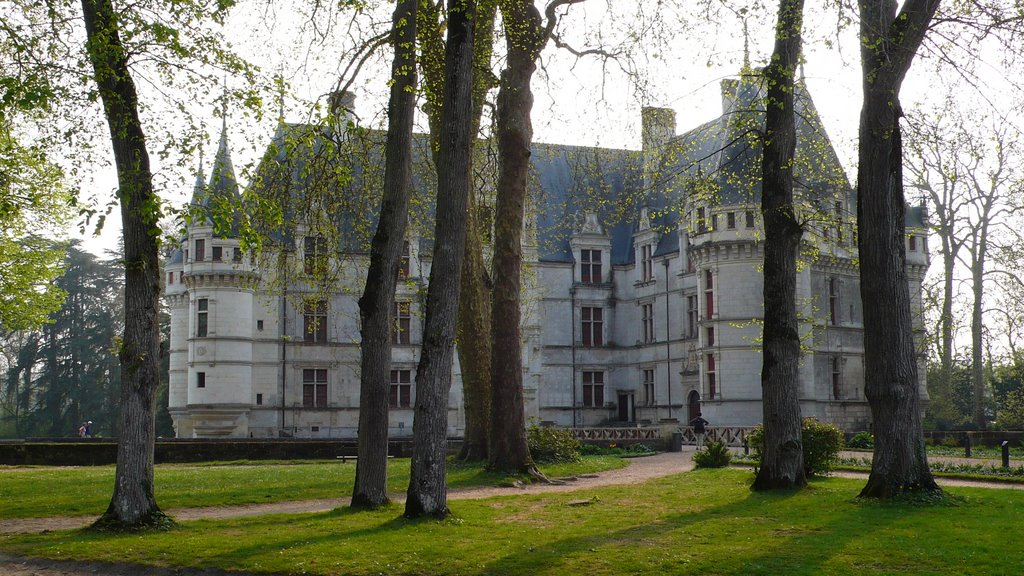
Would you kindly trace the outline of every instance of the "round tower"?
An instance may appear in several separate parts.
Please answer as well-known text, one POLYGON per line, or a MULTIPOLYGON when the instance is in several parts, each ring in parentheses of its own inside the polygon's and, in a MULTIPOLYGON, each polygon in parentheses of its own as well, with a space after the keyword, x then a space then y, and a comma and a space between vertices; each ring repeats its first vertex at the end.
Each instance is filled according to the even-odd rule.
POLYGON ((171 405, 180 400, 184 389, 185 409, 176 420, 180 436, 203 437, 248 436, 248 414, 253 403, 252 384, 254 317, 254 295, 257 278, 249 259, 242 251, 238 237, 240 197, 228 148, 225 124, 223 128, 209 183, 197 189, 192 204, 192 218, 181 248, 182 258, 181 270, 186 294, 179 301, 179 314, 172 319, 172 330, 178 327, 180 338, 171 342, 186 342, 184 369, 178 373, 171 405))

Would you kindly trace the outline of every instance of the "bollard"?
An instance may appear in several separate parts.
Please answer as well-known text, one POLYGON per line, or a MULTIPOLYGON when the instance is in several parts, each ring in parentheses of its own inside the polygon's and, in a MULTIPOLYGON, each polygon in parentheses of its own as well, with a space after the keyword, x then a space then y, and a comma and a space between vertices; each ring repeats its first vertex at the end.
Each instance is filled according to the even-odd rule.
POLYGON ((971 439, 969 434, 965 434, 965 441, 964 445, 965 449, 965 457, 970 458, 972 455, 972 450, 971 439))
POLYGON ((1001 443, 1002 453, 1002 468, 1009 468, 1009 456, 1010 450, 1009 445, 1009 441, 1004 441, 1001 443))

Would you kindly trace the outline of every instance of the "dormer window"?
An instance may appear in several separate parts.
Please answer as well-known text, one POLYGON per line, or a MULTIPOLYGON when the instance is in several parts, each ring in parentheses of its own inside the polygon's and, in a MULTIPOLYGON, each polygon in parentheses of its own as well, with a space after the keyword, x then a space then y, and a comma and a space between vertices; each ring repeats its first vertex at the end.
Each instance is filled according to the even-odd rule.
POLYGON ((646 282, 654 280, 653 267, 653 246, 650 244, 641 245, 641 281, 646 282))
POLYGON ((319 236, 307 236, 304 240, 304 270, 306 274, 312 274, 325 271, 327 260, 326 239, 319 236))
POLYGON ((703 207, 697 208, 697 215, 696 228, 698 233, 702 233, 707 232, 707 226, 705 210, 703 207))
POLYGON ((404 241, 401 256, 399 270, 399 277, 406 278, 410 276, 410 272, 411 250, 409 241, 404 241))
POLYGON ((909 235, 909 249, 912 253, 917 251, 917 237, 913 235, 909 235))
POLYGON ((587 284, 597 284, 602 282, 601 250, 586 249, 582 249, 580 258, 581 268, 581 282, 587 284))
POLYGON ((205 240, 201 239, 197 239, 195 242, 195 259, 198 263, 205 260, 205 240))

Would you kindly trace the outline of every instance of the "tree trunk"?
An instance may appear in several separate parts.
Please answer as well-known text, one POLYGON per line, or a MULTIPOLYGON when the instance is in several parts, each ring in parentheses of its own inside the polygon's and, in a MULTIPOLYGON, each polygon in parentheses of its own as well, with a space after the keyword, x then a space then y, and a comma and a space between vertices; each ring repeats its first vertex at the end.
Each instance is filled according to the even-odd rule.
POLYGON ((416 376, 413 455, 405 512, 406 517, 432 516, 440 519, 448 515, 446 482, 447 412, 453 361, 455 326, 459 298, 461 263, 465 245, 467 200, 470 176, 469 168, 473 137, 471 129, 472 109, 474 0, 448 0, 448 30, 439 158, 434 255, 428 290, 422 350, 416 376))
MULTIPOLYGON (((456 331, 458 344, 457 350, 462 377, 465 424, 463 443, 457 458, 466 462, 487 459, 487 437, 489 425, 491 344, 490 339, 490 284, 483 255, 484 233, 475 178, 470 184, 467 206, 467 232, 461 280, 461 292, 456 331)), ((441 108, 439 104, 444 85, 444 42, 441 37, 437 4, 421 5, 419 34, 426 99, 438 105, 428 106, 427 113, 432 135, 435 167, 438 161, 441 108)), ((478 134, 487 92, 494 87, 493 75, 490 71, 497 0, 483 0, 477 3, 474 36, 474 77, 472 134, 478 134)))
POLYGON ((171 521, 157 507, 153 489, 155 393, 159 384, 159 320, 160 270, 158 261, 160 204, 154 193, 147 148, 138 113, 138 98, 121 41, 111 0, 81 0, 87 36, 86 49, 92 64, 109 129, 117 171, 124 241, 125 281, 125 326, 119 354, 121 365, 121 408, 114 492, 108 509, 93 527, 105 529, 120 529, 170 525, 171 521))
MULTIPOLYGON (((491 340, 490 281, 483 256, 484 227, 487 223, 482 222, 477 182, 475 178, 470 184, 468 201, 466 243, 461 280, 461 292, 457 326, 458 352, 462 377, 465 418, 464 436, 458 459, 465 461, 487 460, 491 385, 491 340)), ((474 77, 472 133, 476 135, 479 131, 486 94, 495 84, 491 68, 497 0, 482 0, 477 3, 474 36, 474 77)))
POLYGON ((971 325, 972 347, 972 397, 973 419, 976 425, 982 429, 986 428, 988 423, 985 407, 985 399, 986 383, 983 344, 983 309, 985 270, 988 242, 988 212, 986 204, 982 220, 979 225, 980 230, 977 239, 977 245, 973 247, 972 253, 973 259, 971 267, 972 277, 972 320, 971 325))
POLYGON ((351 507, 374 508, 387 504, 388 405, 391 365, 391 352, 395 293, 408 219, 408 206, 412 191, 412 133, 415 108, 416 68, 415 48, 417 0, 399 0, 393 15, 392 43, 394 50, 388 117, 389 123, 385 153, 384 189, 378 223, 372 243, 370 261, 364 292, 359 301, 361 324, 361 377, 357 468, 351 503, 351 507))
POLYGON ((753 485, 754 490, 795 488, 805 486, 801 433, 802 425, 799 401, 799 382, 800 338, 796 302, 797 257, 803 230, 795 215, 793 201, 793 168, 796 140, 794 104, 795 74, 801 48, 803 0, 780 0, 775 47, 771 61, 764 71, 767 89, 762 171, 762 211, 765 227, 763 361, 761 374, 764 436, 763 457, 753 485))
POLYGON ((865 392, 872 410, 875 444, 871 474, 860 496, 887 498, 906 491, 939 490, 930 472, 922 434, 918 372, 905 263, 905 203, 902 174, 899 89, 940 0, 907 0, 898 16, 896 0, 860 0, 864 99, 859 128, 858 205, 860 284, 864 315, 865 369, 865 392))
POLYGON ((526 436, 523 391, 521 307, 522 236, 532 140, 531 114, 533 99, 530 84, 536 65, 536 59, 547 38, 540 15, 531 0, 510 0, 502 3, 503 19, 506 28, 507 66, 502 73, 497 102, 496 132, 498 153, 497 201, 495 218, 494 273, 492 299, 491 426, 489 460, 489 470, 506 473, 537 472, 530 455, 526 436))

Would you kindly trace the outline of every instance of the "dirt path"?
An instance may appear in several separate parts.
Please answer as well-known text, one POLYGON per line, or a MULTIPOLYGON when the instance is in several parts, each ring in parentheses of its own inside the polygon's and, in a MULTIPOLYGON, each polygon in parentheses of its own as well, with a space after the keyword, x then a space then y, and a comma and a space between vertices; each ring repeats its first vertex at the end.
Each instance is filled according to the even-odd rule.
MULTIPOLYGON (((685 447, 683 453, 665 453, 631 460, 626 468, 564 480, 564 484, 534 484, 517 487, 479 487, 455 490, 449 493, 450 500, 480 499, 495 496, 525 494, 567 492, 610 485, 635 484, 693 469, 692 447, 685 447)), ((216 570, 167 570, 144 567, 91 562, 86 563, 12 557, 0 553, 0 574, 7 576, 86 576, 100 574, 115 576, 133 576, 140 574, 159 576, 247 576, 247 573, 227 572, 216 570)), ((166 512, 179 521, 231 518, 283 513, 313 513, 331 510, 348 504, 348 498, 293 501, 235 506, 170 509, 166 512)), ((0 534, 27 533, 81 528, 93 521, 94 517, 59 517, 0 520, 0 534)), ((1022 490, 1024 485, 947 479, 938 479, 942 486, 965 486, 1022 490)), ((859 478, 867 477, 865 473, 839 472, 837 476, 859 478)), ((404 501, 404 494, 395 494, 391 497, 398 502, 404 501)), ((869 453, 856 453, 857 457, 870 457, 869 453)))

